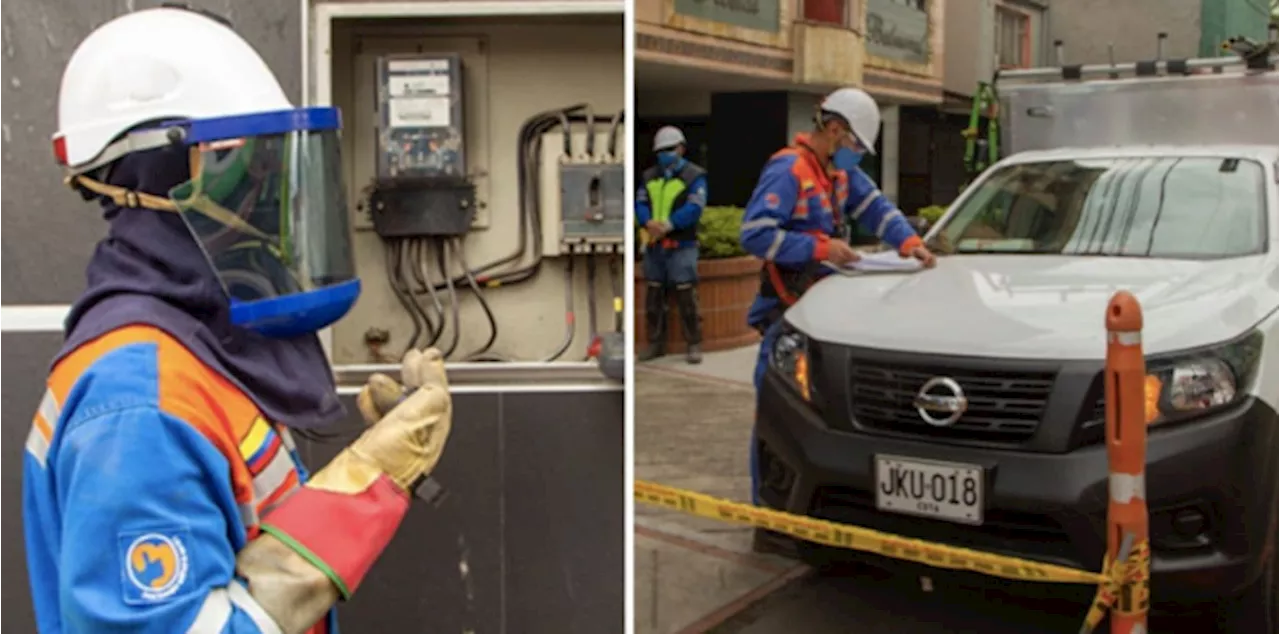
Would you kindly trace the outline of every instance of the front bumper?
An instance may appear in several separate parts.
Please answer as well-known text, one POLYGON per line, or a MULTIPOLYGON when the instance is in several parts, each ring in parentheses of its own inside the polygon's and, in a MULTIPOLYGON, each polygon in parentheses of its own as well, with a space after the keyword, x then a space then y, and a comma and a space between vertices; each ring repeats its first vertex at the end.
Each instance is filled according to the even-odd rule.
MULTIPOLYGON (((772 371, 767 374, 759 394, 755 447, 760 472, 758 497, 764 506, 915 538, 1097 571, 1106 551, 1105 523, 1108 495, 1106 449, 1099 443, 1064 453, 1039 453, 951 444, 832 429, 772 371), (878 511, 875 507, 875 455, 886 454, 980 465, 986 469, 985 520, 981 527, 878 511)), ((1147 496, 1151 519, 1153 595, 1161 601, 1210 600, 1240 591, 1257 577, 1267 556, 1274 556, 1277 436, 1277 412, 1261 401, 1252 398, 1237 407, 1196 422, 1152 431, 1148 439, 1147 496), (1206 517, 1203 530, 1175 530, 1174 517, 1193 509, 1206 517)))

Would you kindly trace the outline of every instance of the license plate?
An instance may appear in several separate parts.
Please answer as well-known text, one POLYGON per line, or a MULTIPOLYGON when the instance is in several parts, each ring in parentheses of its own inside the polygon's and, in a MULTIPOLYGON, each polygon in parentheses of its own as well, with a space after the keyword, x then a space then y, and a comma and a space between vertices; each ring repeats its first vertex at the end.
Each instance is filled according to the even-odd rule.
POLYGON ((878 510, 940 519, 960 523, 979 525, 983 522, 984 469, 976 465, 877 455, 876 460, 876 503, 878 510))

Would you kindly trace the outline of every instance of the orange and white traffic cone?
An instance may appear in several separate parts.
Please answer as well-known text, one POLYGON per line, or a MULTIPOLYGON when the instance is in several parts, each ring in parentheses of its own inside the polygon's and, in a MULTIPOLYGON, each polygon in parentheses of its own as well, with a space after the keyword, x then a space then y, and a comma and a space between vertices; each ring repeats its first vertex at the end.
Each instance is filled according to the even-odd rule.
POLYGON ((1108 557, 1114 566, 1126 566, 1126 560, 1136 561, 1137 565, 1128 568, 1111 611, 1110 620, 1112 634, 1146 634, 1149 603, 1148 511, 1145 498, 1146 425, 1144 392, 1146 376, 1141 336, 1143 320, 1140 304, 1130 292, 1119 291, 1108 304, 1105 321, 1108 333, 1105 376, 1106 432, 1109 466, 1108 557))

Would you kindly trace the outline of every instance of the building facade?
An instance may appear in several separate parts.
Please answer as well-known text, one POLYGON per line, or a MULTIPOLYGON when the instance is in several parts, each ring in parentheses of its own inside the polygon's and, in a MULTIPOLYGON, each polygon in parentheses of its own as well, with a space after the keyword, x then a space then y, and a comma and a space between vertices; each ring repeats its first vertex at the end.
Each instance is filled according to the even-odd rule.
POLYGON ((636 0, 636 54, 637 166, 643 168, 652 162, 649 141, 656 128, 669 123, 683 127, 690 143, 690 157, 709 168, 710 203, 714 205, 745 205, 765 160, 796 133, 810 128, 820 98, 834 87, 854 85, 868 89, 881 104, 884 122, 875 157, 863 163, 889 197, 899 196, 903 107, 941 105, 942 101, 944 11, 940 0, 636 0))

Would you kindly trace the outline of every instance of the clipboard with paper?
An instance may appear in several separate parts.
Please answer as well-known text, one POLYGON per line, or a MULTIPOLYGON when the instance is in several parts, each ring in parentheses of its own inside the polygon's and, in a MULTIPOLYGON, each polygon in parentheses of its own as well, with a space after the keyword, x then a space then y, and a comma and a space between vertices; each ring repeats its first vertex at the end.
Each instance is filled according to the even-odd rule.
POLYGON ((919 272, 924 268, 920 261, 914 258, 901 258, 898 253, 891 251, 884 251, 875 253, 863 254, 859 260, 842 265, 830 263, 823 263, 827 268, 843 276, 856 276, 868 274, 911 274, 919 272))

